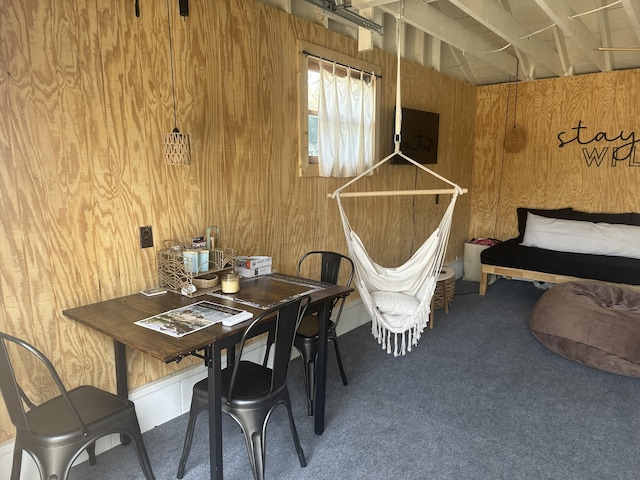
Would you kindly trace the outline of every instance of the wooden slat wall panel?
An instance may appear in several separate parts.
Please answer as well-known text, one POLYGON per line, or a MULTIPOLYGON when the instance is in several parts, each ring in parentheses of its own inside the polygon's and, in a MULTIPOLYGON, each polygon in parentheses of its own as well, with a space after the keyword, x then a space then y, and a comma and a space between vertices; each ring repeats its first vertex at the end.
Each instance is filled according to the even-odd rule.
POLYGON ((611 140, 619 135, 638 137, 639 95, 640 69, 521 83, 515 90, 515 84, 478 87, 475 133, 474 171, 469 236, 511 238, 517 235, 516 208, 520 206, 543 208, 558 208, 570 206, 578 210, 612 212, 640 211, 640 156, 635 155, 635 161, 618 162, 616 166, 611 165, 612 149, 627 142, 619 140, 611 142, 599 141, 583 145, 574 142, 559 148, 558 133, 566 131, 565 140, 573 138, 579 121, 586 127, 580 137, 585 141, 604 131, 611 140), (524 129, 526 140, 523 148, 514 154, 502 149, 506 129, 513 128, 514 115, 518 126, 524 129), (601 166, 588 166, 583 156, 583 148, 590 152, 607 148, 601 166))
MULTIPOLYGON (((156 283, 156 253, 166 240, 186 241, 210 225, 219 225, 223 243, 243 253, 273 255, 275 269, 293 274, 299 256, 311 249, 347 250, 335 202, 326 196, 345 183, 344 179, 298 178, 297 87, 297 40, 305 40, 381 66, 381 157, 392 151, 396 57, 382 50, 358 53, 357 42, 253 0, 220 0, 193 4, 188 19, 179 16, 176 2, 170 2, 179 129, 191 136, 192 160, 191 166, 165 166, 162 154, 162 134, 174 129, 166 2, 141 2, 141 16, 137 18, 130 0, 63 0, 54 2, 0 1, 0 243, 1 329, 32 342, 51 358, 69 387, 87 382, 115 392, 112 341, 69 320, 60 314, 64 309, 138 291, 156 283), (138 243, 138 226, 153 225, 155 248, 140 250, 138 243)), ((466 187, 470 186, 476 88, 414 64, 403 62, 403 105, 441 113, 439 162, 432 169, 466 187)), ((449 199, 431 197, 344 199, 349 217, 377 262, 392 266, 404 262, 434 229, 449 199)), ((440 183, 415 168, 386 165, 375 175, 354 185, 355 190, 430 188, 440 183)), ((194 362, 187 360, 178 365, 165 365, 138 352, 129 352, 131 387, 142 385, 194 362)), ((469 217, 469 199, 465 195, 456 210, 447 261, 461 256, 469 217)), ((0 411, 0 443, 15 434, 3 407, 0 411)))

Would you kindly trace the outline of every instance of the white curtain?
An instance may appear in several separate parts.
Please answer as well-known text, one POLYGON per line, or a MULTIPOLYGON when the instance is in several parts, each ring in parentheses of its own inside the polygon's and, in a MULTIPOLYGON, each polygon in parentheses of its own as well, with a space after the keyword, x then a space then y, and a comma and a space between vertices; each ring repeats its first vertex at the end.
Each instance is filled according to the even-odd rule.
POLYGON ((366 74, 366 79, 361 71, 360 78, 353 78, 349 68, 345 77, 336 75, 334 66, 333 71, 327 71, 320 63, 320 90, 318 110, 318 153, 319 175, 325 177, 353 177, 363 172, 373 164, 375 120, 375 75, 366 74))

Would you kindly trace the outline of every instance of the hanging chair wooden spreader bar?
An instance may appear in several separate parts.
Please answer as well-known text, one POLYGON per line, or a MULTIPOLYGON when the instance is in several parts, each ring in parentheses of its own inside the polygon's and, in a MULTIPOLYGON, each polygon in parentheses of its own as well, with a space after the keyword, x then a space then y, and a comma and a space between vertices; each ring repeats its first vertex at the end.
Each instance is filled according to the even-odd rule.
MULTIPOLYGON (((455 189, 431 189, 427 190, 409 190, 387 191, 352 192, 347 192, 339 194, 342 197, 374 197, 398 195, 420 195, 431 194, 435 195, 440 194, 453 194, 457 192, 455 189)), ((461 193, 466 193, 467 189, 462 189, 461 193)), ((332 194, 326 195, 331 198, 332 194)))

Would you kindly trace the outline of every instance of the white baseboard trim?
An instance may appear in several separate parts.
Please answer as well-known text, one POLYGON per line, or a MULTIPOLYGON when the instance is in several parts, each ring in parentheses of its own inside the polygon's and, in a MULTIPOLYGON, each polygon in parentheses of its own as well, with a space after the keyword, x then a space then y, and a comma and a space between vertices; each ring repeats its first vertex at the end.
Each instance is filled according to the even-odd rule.
MULTIPOLYGON (((205 365, 195 365, 132 390, 128 396, 135 404, 141 430, 144 432, 164 423, 189 411, 191 399, 192 386, 196 383, 207 376, 205 365)), ((341 335, 370 321, 369 317, 360 299, 345 303, 337 333, 341 335)), ((0 444, 0 480, 10 480, 14 440, 10 440, 0 444)), ((35 464, 29 455, 23 455, 22 478, 39 478, 39 473, 35 464)), ((96 454, 101 453, 120 444, 119 436, 113 435, 101 438, 96 444, 96 454)), ((265 353, 264 341, 256 341, 247 351, 250 359, 261 361, 265 353)), ((88 460, 88 456, 85 451, 78 458, 76 464, 88 460)), ((223 363, 227 360, 223 358, 223 363)))

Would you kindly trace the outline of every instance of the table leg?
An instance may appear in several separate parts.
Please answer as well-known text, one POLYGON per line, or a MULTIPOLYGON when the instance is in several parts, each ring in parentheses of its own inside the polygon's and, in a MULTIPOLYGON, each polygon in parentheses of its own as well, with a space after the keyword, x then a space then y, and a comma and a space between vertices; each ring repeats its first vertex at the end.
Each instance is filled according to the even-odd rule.
MULTIPOLYGON (((126 352, 126 348, 124 344, 114 339, 114 354, 115 364, 116 382, 117 394, 122 397, 128 398, 128 384, 127 371, 126 352)), ((119 436, 122 445, 128 445, 130 441, 129 437, 123 434, 119 436)))
POLYGON ((227 367, 234 364, 235 362, 235 354, 236 352, 235 345, 232 345, 228 347, 227 348, 226 363, 227 367))
POLYGON ((117 394, 125 398, 128 398, 128 381, 127 376, 126 353, 126 348, 124 344, 114 339, 114 348, 115 366, 116 378, 117 394))
POLYGON ((327 343, 329 320, 329 301, 324 301, 318 313, 319 325, 319 335, 318 350, 315 367, 316 369, 315 388, 314 411, 315 416, 314 421, 314 430, 317 435, 321 435, 324 430, 325 399, 326 393, 326 381, 327 359, 328 341, 327 343))
POLYGON ((221 393, 221 348, 215 344, 206 348, 205 353, 207 357, 208 375, 209 424, 210 471, 210 476, 211 480, 223 480, 222 434, 222 411, 221 406, 222 400, 221 393))

